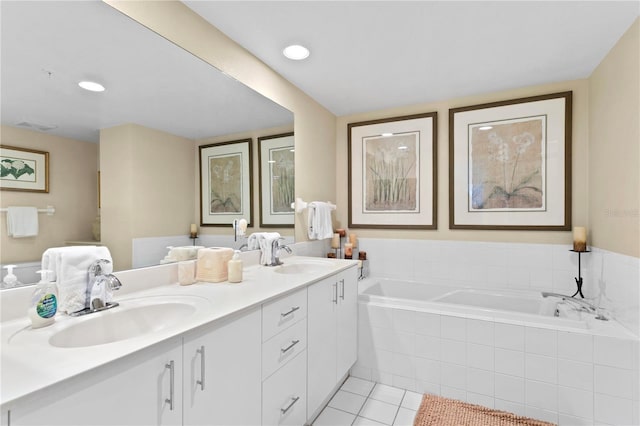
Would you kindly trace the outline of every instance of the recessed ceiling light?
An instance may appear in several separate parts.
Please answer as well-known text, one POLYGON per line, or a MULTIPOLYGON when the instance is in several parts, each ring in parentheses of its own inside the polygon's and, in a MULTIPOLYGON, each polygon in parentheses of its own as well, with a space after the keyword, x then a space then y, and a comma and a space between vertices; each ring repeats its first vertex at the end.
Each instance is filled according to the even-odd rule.
POLYGON ((90 81, 82 81, 77 84, 81 87, 86 90, 94 92, 101 92, 105 91, 105 87, 98 83, 90 81))
POLYGON ((406 146, 399 146, 398 149, 401 150, 406 150, 409 148, 406 146))
POLYGON ((384 137, 388 137, 393 136, 393 133, 382 133, 381 136, 384 137))
POLYGON ((489 130, 493 128, 492 126, 483 126, 479 127, 479 130, 483 130, 484 131, 489 130))
POLYGON ((295 60, 302 60, 307 58, 310 54, 309 49, 303 46, 299 45, 290 45, 283 49, 284 56, 290 59, 295 60))

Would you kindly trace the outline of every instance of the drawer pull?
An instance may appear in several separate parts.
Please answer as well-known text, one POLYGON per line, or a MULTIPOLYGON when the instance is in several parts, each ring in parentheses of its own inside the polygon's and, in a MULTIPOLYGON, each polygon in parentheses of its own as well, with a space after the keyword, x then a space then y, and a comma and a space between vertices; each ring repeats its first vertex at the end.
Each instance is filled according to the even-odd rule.
POLYGON ((299 340, 293 340, 291 344, 289 346, 285 348, 281 348, 281 352, 284 353, 285 353, 291 349, 297 344, 301 341, 299 340))
POLYGON ((281 313, 281 316, 284 317, 285 317, 292 314, 296 311, 300 309, 300 307, 298 306, 296 307, 292 307, 289 311, 285 313, 281 313))
POLYGON ((337 286, 338 286, 337 282, 333 284, 334 294, 334 299, 331 301, 336 304, 338 303, 338 290, 337 286))
POLYGON ((341 284, 341 296, 340 296, 343 301, 345 298, 345 283, 344 279, 342 279, 340 280, 341 284))
POLYGON ((285 408, 281 408, 281 410, 282 414, 283 414, 287 413, 300 398, 301 397, 293 397, 292 399, 291 397, 291 402, 285 408))

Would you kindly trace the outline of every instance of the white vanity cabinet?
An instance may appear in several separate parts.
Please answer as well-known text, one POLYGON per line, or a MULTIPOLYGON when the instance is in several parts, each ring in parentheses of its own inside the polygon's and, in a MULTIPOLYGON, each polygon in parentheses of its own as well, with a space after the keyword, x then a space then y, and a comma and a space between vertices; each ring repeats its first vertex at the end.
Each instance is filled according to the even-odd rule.
POLYGON ((354 266, 333 276, 324 279, 308 287, 308 391, 308 403, 307 407, 308 415, 312 416, 322 405, 355 362, 357 357, 357 268, 354 266))
POLYGON ((101 368, 59 384, 53 389, 35 395, 28 401, 11 408, 6 423, 11 426, 24 425, 146 425, 182 425, 182 339, 178 338, 166 343, 162 343, 132 356, 115 362, 105 368, 101 368))
POLYGON ((258 425, 261 420, 261 315, 259 307, 240 316, 236 315, 185 335, 184 343, 184 425, 258 425))

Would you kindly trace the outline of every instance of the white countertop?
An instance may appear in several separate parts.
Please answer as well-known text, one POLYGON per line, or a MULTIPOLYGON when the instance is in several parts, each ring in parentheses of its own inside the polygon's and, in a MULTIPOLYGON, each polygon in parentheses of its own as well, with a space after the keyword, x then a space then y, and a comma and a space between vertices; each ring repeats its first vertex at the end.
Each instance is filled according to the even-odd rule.
MULTIPOLYGON (((1 348, 0 405, 4 409, 37 392, 42 391, 65 380, 78 376, 166 340, 179 336, 191 330, 269 301, 355 265, 357 261, 312 258, 295 255, 284 260, 285 264, 322 260, 327 266, 323 270, 301 274, 282 274, 275 271, 280 267, 245 266, 242 283, 197 283, 187 286, 181 286, 176 283, 157 286, 134 292, 115 293, 113 298, 123 306, 135 299, 148 298, 152 299, 156 296, 195 296, 205 308, 200 308, 192 315, 173 326, 141 336, 107 344, 75 348, 53 347, 48 341, 52 335, 82 319, 101 314, 97 313, 77 318, 59 314, 54 324, 40 329, 31 329, 30 321, 26 316, 0 323, 0 339, 1 348)), ((123 288, 128 284, 123 280, 123 288)), ((151 287, 147 283, 142 287, 151 287)), ((106 313, 120 308, 116 307, 106 313)))

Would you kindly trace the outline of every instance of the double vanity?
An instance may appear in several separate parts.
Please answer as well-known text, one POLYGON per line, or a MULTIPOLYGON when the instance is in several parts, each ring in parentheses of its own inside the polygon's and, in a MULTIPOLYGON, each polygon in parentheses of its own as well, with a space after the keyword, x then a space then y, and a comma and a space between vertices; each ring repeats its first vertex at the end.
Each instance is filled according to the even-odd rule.
MULTIPOLYGON (((59 314, 54 325, 32 330, 27 315, 2 322, 1 424, 12 425, 46 424, 51 425, 303 425, 315 417, 346 376, 357 358, 357 262, 293 256, 277 267, 245 266, 243 283, 198 283, 188 286, 177 285, 177 265, 173 264, 116 273, 123 285, 116 297, 121 306, 102 312, 75 318, 59 314)), ((12 294, 3 292, 3 308, 15 302, 6 300, 12 294)))

